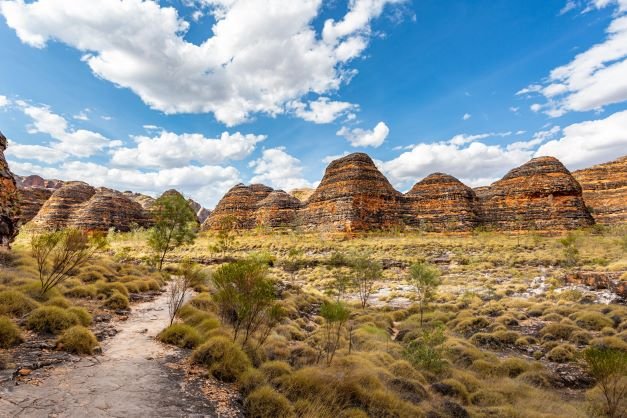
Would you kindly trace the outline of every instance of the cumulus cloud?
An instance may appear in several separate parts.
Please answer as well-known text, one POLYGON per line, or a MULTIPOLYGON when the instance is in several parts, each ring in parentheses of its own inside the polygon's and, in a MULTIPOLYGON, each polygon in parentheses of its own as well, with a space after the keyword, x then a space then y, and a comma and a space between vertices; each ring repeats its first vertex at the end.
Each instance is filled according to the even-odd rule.
POLYGON ((387 125, 383 122, 379 122, 372 130, 366 130, 359 128, 351 129, 344 127, 337 131, 336 135, 341 136, 348 140, 352 147, 372 147, 376 148, 383 144, 390 131, 387 125))
POLYGON ((472 116, 471 114, 467 113, 465 113, 462 118, 462 120, 466 121, 470 119, 472 116))
POLYGON ((303 178, 303 171, 301 161, 287 153, 284 147, 265 149, 262 153, 261 158, 250 162, 249 165, 253 170, 254 175, 251 180, 251 183, 262 183, 278 189, 289 190, 304 187, 311 187, 314 185, 303 178))
POLYGON ((346 115, 349 119, 353 119, 355 115, 349 111, 358 109, 356 105, 347 102, 337 101, 332 101, 326 97, 320 97, 314 101, 311 101, 306 104, 302 102, 298 101, 291 102, 289 106, 293 109, 294 114, 304 120, 316 123, 317 124, 324 124, 334 122, 339 116, 346 115))
POLYGON ((8 106, 10 103, 9 99, 5 96, 4 95, 0 95, 0 108, 2 108, 8 106))
POLYGON ((111 160, 114 165, 137 167, 154 167, 171 168, 192 163, 209 164, 216 164, 231 160, 241 160, 247 157, 254 151, 256 144, 266 139, 266 135, 260 135, 223 132, 219 138, 207 138, 200 134, 179 134, 163 131, 155 137, 139 136, 134 137, 136 144, 134 148, 124 147, 115 150, 112 155, 111 160))
POLYGON ((9 147, 6 152, 7 157, 12 157, 27 160, 35 160, 47 163, 56 163, 62 161, 67 158, 67 154, 63 152, 50 147, 38 145, 19 144, 9 140, 9 147))
POLYGON ((627 148, 627 110, 615 113, 604 119, 587 121, 570 125, 563 129, 563 136, 559 139, 552 140, 539 147, 536 152, 536 156, 547 155, 555 156, 571 169, 576 169, 608 161, 624 155, 627 148))
POLYGON ((51 41, 62 42, 84 53, 82 59, 96 76, 133 91, 149 106, 167 113, 213 113, 217 120, 231 126, 247 120, 254 113, 274 115, 290 111, 288 104, 310 94, 321 96, 335 91, 355 74, 349 62, 363 54, 372 36, 371 23, 384 12, 386 5, 400 3, 405 0, 350 0, 347 13, 339 20, 328 19, 319 33, 312 23, 321 13, 323 0, 205 0, 199 1, 215 19, 211 37, 197 45, 184 39, 191 24, 183 20, 174 7, 163 7, 154 1, 129 0, 111 1, 40 0, 26 3, 22 0, 0 1, 0 11, 22 42, 37 48, 43 48, 51 41))
POLYGON ((627 100, 627 35, 627 0, 596 0, 588 3, 588 9, 601 8, 612 5, 616 7, 614 18, 607 29, 607 36, 604 41, 577 55, 570 63, 553 69, 545 82, 533 84, 519 91, 517 95, 527 95, 540 94, 546 99, 546 103, 534 103, 530 109, 535 112, 542 111, 552 117, 558 117, 572 111, 582 111, 599 110, 608 105, 622 102, 627 100))

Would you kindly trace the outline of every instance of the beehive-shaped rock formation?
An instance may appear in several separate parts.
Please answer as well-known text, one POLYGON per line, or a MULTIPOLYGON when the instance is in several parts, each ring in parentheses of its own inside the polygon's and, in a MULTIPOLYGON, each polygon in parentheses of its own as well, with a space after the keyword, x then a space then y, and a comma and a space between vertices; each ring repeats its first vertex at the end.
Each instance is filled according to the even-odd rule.
POLYGON ((68 182, 63 186, 55 191, 49 199, 44 204, 31 222, 32 227, 36 229, 47 230, 56 230, 66 228, 72 223, 75 214, 96 192, 95 188, 86 183, 85 182, 68 182))
POLYGON ((583 192, 583 197, 586 204, 591 211, 596 222, 601 224, 612 225, 622 224, 627 222, 627 155, 613 161, 573 172, 573 175, 581 185, 583 192))
POLYGON ((573 229, 590 225, 594 222, 584 203, 581 186, 559 160, 552 157, 539 157, 531 160, 525 164, 512 170, 501 179, 479 193, 481 222, 488 227, 498 230, 515 231, 523 229, 553 230, 573 229))
POLYGON ((282 190, 275 190, 257 204, 257 208, 255 212, 256 218, 256 225, 274 228, 279 227, 289 227, 294 226, 297 222, 298 209, 302 206, 299 200, 282 190))
POLYGON ((19 231, 20 221, 20 217, 19 198, 15 179, 9 168, 4 156, 4 152, 7 146, 7 140, 0 131, 0 247, 8 247, 19 231))
POLYGON ((407 199, 406 206, 407 219, 410 226, 430 231, 469 231, 476 227, 479 222, 477 211, 477 199, 473 190, 454 177, 441 173, 434 173, 414 185, 412 189, 404 195, 407 199))
POLYGON ((21 216, 20 214, 21 223, 25 224, 34 218, 45 203, 52 195, 54 193, 54 189, 39 187, 18 188, 20 202, 21 216))
POLYGON ((302 216, 303 226, 308 229, 325 228, 339 230, 351 230, 384 229, 399 225, 403 222, 401 218, 403 196, 393 188, 389 182, 377 168, 372 160, 366 153, 354 153, 331 162, 327 168, 320 184, 308 199, 302 216))
POLYGON ((248 186, 242 184, 238 184, 229 190, 219 202, 203 224, 203 229, 218 229, 226 218, 232 219, 237 229, 252 229, 257 225, 256 216, 257 204, 273 192, 272 188, 259 184, 255 184, 248 186))

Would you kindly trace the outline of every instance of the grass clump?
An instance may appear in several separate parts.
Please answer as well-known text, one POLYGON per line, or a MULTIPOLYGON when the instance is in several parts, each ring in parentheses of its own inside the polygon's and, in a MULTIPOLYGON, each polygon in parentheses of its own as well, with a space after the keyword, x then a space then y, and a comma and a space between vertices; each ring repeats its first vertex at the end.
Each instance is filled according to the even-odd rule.
POLYGON ((574 359, 576 352, 575 348, 569 344, 562 344, 555 347, 548 352, 546 356, 548 360, 558 363, 566 363, 571 361, 574 359))
POLYGON ((580 327, 592 331, 599 331, 606 327, 613 327, 613 322, 608 318, 604 315, 598 312, 586 311, 576 315, 575 323, 580 327))
POLYGON ((89 284, 91 285, 82 285, 74 287, 65 291, 64 296, 72 298, 81 299, 96 299, 98 292, 97 286, 89 284))
POLYGON ((75 315, 64 309, 56 306, 43 306, 31 312, 26 324, 29 329, 41 333, 57 334, 66 329, 78 323, 78 319, 75 315))
POLYGON ((474 393, 470 397, 470 401, 473 405, 482 406, 498 406, 506 403, 507 401, 505 397, 501 393, 483 389, 481 389, 474 393))
POLYGON ((45 305, 50 306, 56 306, 64 309, 68 309, 71 305, 69 301, 63 297, 61 296, 56 296, 58 297, 53 297, 49 299, 49 300, 45 302, 45 305))
POLYGON ((92 316, 85 308, 77 307, 72 307, 67 310, 70 314, 71 314, 75 316, 79 324, 86 327, 90 325, 91 325, 93 318, 92 320, 92 316))
POLYGON ((15 290, 6 290, 0 292, 0 315, 8 315, 14 317, 22 317, 38 307, 38 303, 34 300, 20 292, 15 290))
POLYGON ((97 339, 91 331, 85 327, 80 325, 76 325, 66 330, 57 341, 58 346, 65 351, 76 354, 93 354, 94 350, 99 346, 97 339))
POLYGON ((287 398, 269 386, 264 385, 251 393, 245 400, 244 404, 248 416, 252 418, 287 418, 296 417, 294 408, 287 398))
POLYGON ((127 297, 123 294, 119 292, 115 291, 105 300, 104 307, 109 309, 116 310, 124 310, 129 308, 129 301, 127 297))
POLYGON ((251 366, 250 360, 240 347, 227 337, 221 336, 216 336, 209 339, 203 344, 195 349, 192 355, 192 362, 204 365, 208 367, 210 372, 217 378, 226 382, 233 382, 251 366))
POLYGON ((163 343, 170 344, 183 348, 187 348, 191 349, 196 347, 201 341, 201 337, 198 331, 191 326, 186 324, 175 323, 165 329, 158 334, 157 339, 163 343))
POLYGON ((7 349, 19 344, 23 341, 21 335, 19 327, 9 318, 4 316, 0 316, 0 348, 7 349))
POLYGON ((267 380, 265 374, 259 370, 251 367, 240 375, 238 379, 238 385, 240 391, 245 397, 256 389, 266 384, 267 380))

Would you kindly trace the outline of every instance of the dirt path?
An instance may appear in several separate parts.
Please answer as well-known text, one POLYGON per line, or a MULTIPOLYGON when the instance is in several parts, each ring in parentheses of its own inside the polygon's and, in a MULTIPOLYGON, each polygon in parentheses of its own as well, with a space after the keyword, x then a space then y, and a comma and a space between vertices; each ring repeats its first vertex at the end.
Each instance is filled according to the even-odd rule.
POLYGON ((0 393, 0 417, 208 417, 218 416, 200 390, 199 385, 185 383, 185 373, 177 368, 168 367, 166 363, 177 360, 178 351, 163 346, 154 340, 154 336, 168 324, 166 293, 153 300, 135 306, 128 320, 119 325, 120 333, 103 344, 103 356, 87 357, 74 364, 68 364, 55 368, 38 386, 27 384, 12 387, 0 393))

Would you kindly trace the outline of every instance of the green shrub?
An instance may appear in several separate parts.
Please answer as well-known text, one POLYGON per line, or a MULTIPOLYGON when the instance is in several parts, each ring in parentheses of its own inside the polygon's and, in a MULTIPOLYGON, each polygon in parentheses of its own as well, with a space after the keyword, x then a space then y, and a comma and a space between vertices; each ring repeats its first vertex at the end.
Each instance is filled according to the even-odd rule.
POLYGON ((121 310, 128 309, 130 305, 129 306, 129 301, 127 297, 123 294, 119 292, 115 291, 107 298, 104 304, 104 307, 114 310, 121 310))
POLYGON ((78 323, 78 319, 76 316, 62 308, 55 306, 43 306, 32 311, 27 320, 27 327, 32 330, 41 333, 57 334, 62 331, 78 323))
POLYGON ((189 304, 198 309, 206 311, 213 311, 217 308, 209 293, 204 293, 198 295, 191 300, 189 304))
POLYGON ((18 291, 14 290, 6 290, 4 291, 0 291, 0 315, 8 315, 14 317, 22 317, 38 307, 38 303, 32 299, 18 291))
POLYGON ((205 335, 211 331, 220 327, 221 324, 217 318, 209 318, 205 319, 197 325, 195 327, 201 334, 205 335))
POLYGON ((227 337, 217 336, 209 339, 203 344, 195 349, 192 355, 192 362, 204 365, 208 367, 210 372, 218 379, 228 382, 233 382, 245 371, 251 366, 249 359, 239 346, 227 337))
POLYGON ((49 299, 45 303, 45 305, 50 306, 56 306, 64 309, 68 309, 71 305, 64 297, 58 296, 57 297, 53 297, 49 299))
POLYGON ((21 343, 22 341, 21 333, 19 327, 9 318, 4 316, 0 316, 0 348, 7 349, 12 347, 21 343))
POLYGON ((262 372, 257 369, 251 367, 241 374, 238 379, 238 385, 241 393, 246 396, 259 387, 266 384, 267 380, 265 376, 262 372))
POLYGON ((111 283, 107 283, 99 282, 95 285, 99 295, 103 295, 105 297, 109 297, 116 292, 120 293, 125 296, 128 296, 128 291, 124 284, 117 282, 111 283))
POLYGON ((201 337, 198 331, 189 325, 179 323, 175 323, 165 329, 158 334, 157 339, 167 344, 171 344, 183 348, 195 348, 201 341, 201 337))
POLYGON ((592 339, 592 335, 590 332, 583 330, 578 330, 580 331, 573 332, 569 339, 570 342, 577 345, 587 345, 592 339))
POLYGON ((467 338, 483 329, 487 328, 490 324, 490 320, 483 316, 465 319, 464 319, 458 323, 454 330, 459 333, 463 335, 467 338))
POLYGON ((77 354, 93 354, 95 348, 99 346, 97 339, 90 330, 80 325, 76 325, 66 330, 57 341, 57 344, 65 351, 77 354))
POLYGON ((90 313, 84 308, 78 307, 72 307, 67 310, 68 312, 76 317, 79 324, 86 327, 92 324, 92 317, 90 313))
POLYGON ((533 371, 528 371, 521 374, 516 379, 532 386, 543 388, 548 388, 552 387, 550 377, 546 372, 535 370, 531 370, 533 371))
POLYGON ((569 362, 573 360, 576 353, 575 349, 572 345, 566 344, 562 344, 555 347, 549 351, 547 355, 547 359, 554 362, 560 363, 564 363, 569 362))
POLYGON ((540 331, 540 335, 546 338, 568 340, 573 332, 577 331, 577 327, 571 325, 560 323, 551 323, 544 326, 540 331))
POLYGON ((267 385, 254 390, 245 400, 244 405, 248 417, 255 418, 288 418, 295 417, 294 408, 286 397, 267 385))
POLYGON ((513 357, 509 357, 511 358, 506 358, 501 361, 500 366, 501 370, 503 370, 503 374, 512 378, 516 377, 521 374, 529 370, 530 366, 525 360, 519 358, 513 357))
POLYGON ((95 285, 83 285, 81 286, 77 286, 65 291, 64 296, 72 298, 85 299, 95 299, 98 293, 97 289, 95 285))
POLYGON ((287 362, 281 361, 276 360, 274 361, 269 361, 262 364, 259 369, 267 378, 271 382, 279 378, 292 372, 292 368, 287 362))
POLYGON ((599 331, 606 327, 613 327, 613 322, 608 318, 601 313, 589 311, 576 314, 576 318, 575 323, 579 326, 588 330, 595 331, 599 331))
POLYGON ((591 347, 604 348, 608 348, 620 350, 627 352, 627 343, 621 339, 617 337, 599 337, 591 340, 589 344, 591 347))
POLYGON ((504 404, 508 401, 506 399, 501 393, 482 389, 474 393, 470 397, 470 401, 473 405, 482 406, 496 406, 504 404))

